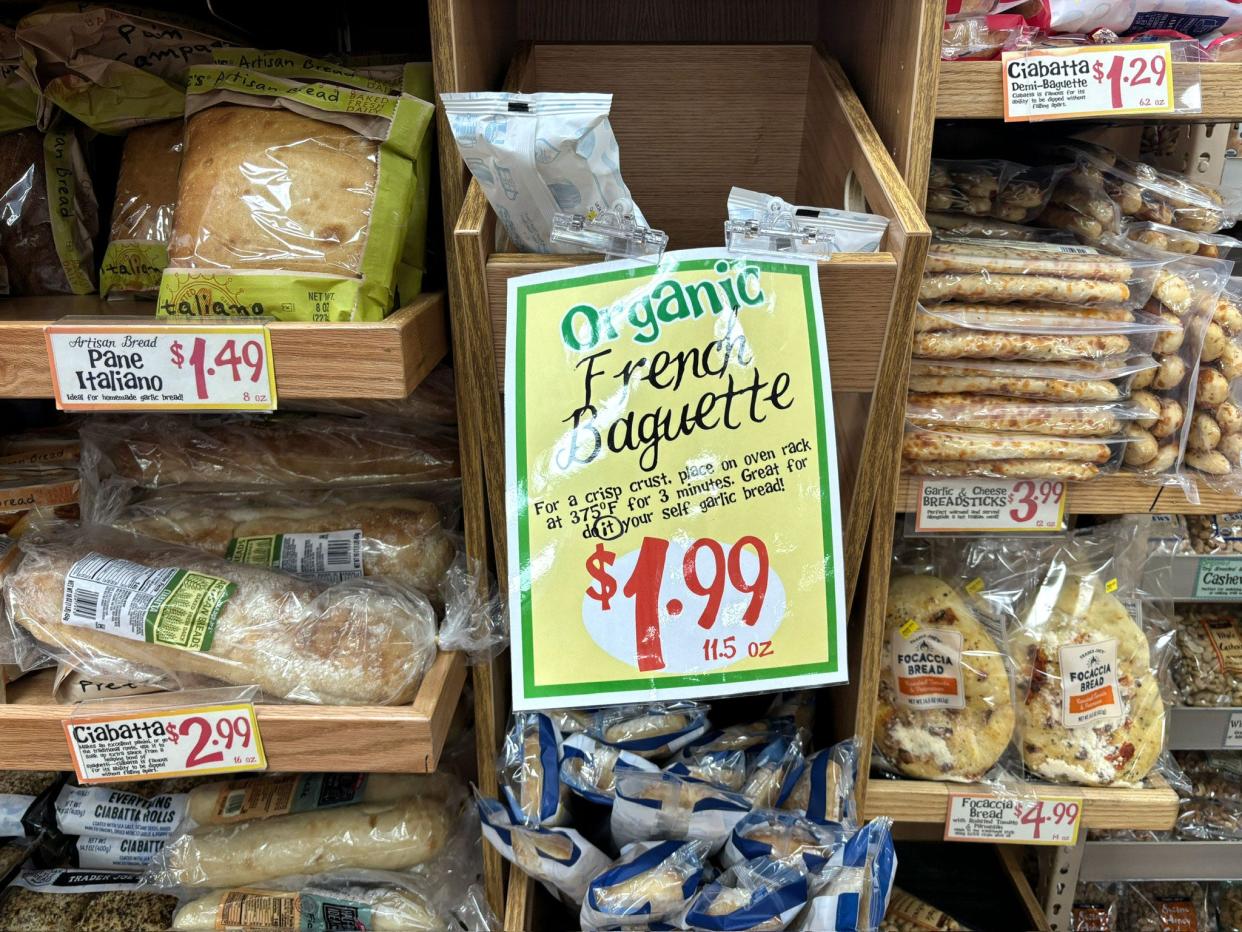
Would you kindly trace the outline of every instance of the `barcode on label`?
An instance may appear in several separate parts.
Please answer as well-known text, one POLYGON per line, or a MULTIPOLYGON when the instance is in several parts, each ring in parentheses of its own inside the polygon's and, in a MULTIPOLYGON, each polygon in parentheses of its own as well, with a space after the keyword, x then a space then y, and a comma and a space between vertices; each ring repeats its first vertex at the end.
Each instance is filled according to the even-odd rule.
POLYGON ((339 567, 350 568, 354 567, 354 541, 350 539, 328 540, 325 566, 330 569, 335 569, 339 567))
POLYGON ((94 622, 99 618, 99 592, 80 588, 73 593, 73 602, 72 613, 73 617, 94 622))
POLYGON ((229 792, 221 811, 221 815, 225 817, 231 817, 235 816, 241 812, 246 796, 246 789, 239 789, 229 792))

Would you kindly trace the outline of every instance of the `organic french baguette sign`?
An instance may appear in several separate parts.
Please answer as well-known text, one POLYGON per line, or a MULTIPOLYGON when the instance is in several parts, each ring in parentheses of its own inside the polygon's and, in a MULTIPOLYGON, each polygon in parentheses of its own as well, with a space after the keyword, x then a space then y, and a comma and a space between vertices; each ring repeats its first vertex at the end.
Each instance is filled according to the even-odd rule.
POLYGON ((510 602, 515 709, 567 707, 709 696, 837 683, 846 680, 845 620, 836 450, 825 333, 815 264, 801 259, 747 258, 712 249, 667 253, 657 265, 626 260, 525 276, 509 281, 505 373, 510 602))

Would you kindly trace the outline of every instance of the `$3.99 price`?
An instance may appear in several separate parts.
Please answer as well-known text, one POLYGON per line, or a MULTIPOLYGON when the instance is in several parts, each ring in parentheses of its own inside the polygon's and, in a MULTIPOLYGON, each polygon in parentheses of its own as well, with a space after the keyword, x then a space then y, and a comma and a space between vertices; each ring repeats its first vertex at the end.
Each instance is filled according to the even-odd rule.
POLYGON ((1007 499, 1013 507, 1009 511, 1009 516, 1012 521, 1019 524, 1031 521, 1039 512, 1042 505, 1049 505, 1060 501, 1065 491, 1065 485, 1063 481, 1044 480, 1037 482, 1033 480, 1019 480, 1015 484, 1007 499))
POLYGON ((637 552, 619 557, 602 542, 586 557, 585 568, 591 580, 585 590, 584 616, 590 630, 593 619, 604 631, 591 630, 592 635, 614 654, 636 664, 639 672, 680 671, 741 658, 772 656, 773 649, 769 634, 784 612, 784 591, 771 568, 766 544, 758 536, 746 535, 730 545, 705 537, 686 544, 646 536, 637 552), (633 612, 632 639, 622 648, 617 622, 624 627, 628 613, 633 612), (741 633, 722 634, 717 626, 723 617, 733 631, 740 624, 741 633))
MULTIPOLYGON (((226 371, 231 375, 231 381, 235 383, 247 378, 253 383, 266 382, 264 372, 266 360, 265 347, 259 339, 252 339, 242 342, 240 352, 235 339, 227 339, 208 365, 207 339, 195 336, 187 358, 180 341, 173 341, 170 346, 170 362, 180 370, 187 361, 195 377, 196 394, 199 400, 206 400, 209 396, 207 378, 226 371), (242 367, 249 369, 248 373, 242 374, 242 367)), ((250 401, 250 396, 247 392, 245 399, 250 401)))

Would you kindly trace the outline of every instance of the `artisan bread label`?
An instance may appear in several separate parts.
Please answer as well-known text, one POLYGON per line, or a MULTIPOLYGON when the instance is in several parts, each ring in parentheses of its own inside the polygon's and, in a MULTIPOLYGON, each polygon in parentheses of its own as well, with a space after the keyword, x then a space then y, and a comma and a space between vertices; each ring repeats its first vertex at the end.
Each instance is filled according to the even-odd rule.
POLYGON ((369 930, 374 928, 371 908, 365 904, 341 898, 331 898, 303 893, 239 889, 226 892, 217 913, 214 927, 219 930, 247 929, 294 930, 301 932, 328 932, 332 930, 369 930))
POLYGON ((964 690, 961 666, 962 632, 931 628, 919 628, 905 635, 906 626, 892 633, 892 664, 898 704, 909 708, 926 709, 938 708, 961 709, 965 707, 964 690))
POLYGON ((1200 622, 1214 651, 1219 669, 1224 674, 1242 674, 1242 634, 1231 618, 1221 616, 1201 617, 1200 622))
POLYGON ((1118 683, 1117 640, 1111 639, 1094 643, 1063 645, 1059 652, 1062 681, 1062 707, 1063 723, 1068 727, 1075 728, 1110 721, 1120 720, 1123 716, 1118 683))
POLYGON ((309 581, 330 585, 363 575, 362 534, 360 528, 316 533, 292 533, 230 539, 225 557, 230 561, 272 567, 309 581))
POLYGON ((232 781, 221 788, 217 797, 215 811, 216 820, 222 822, 245 821, 306 811, 349 805, 362 799, 367 785, 367 775, 354 773, 328 773, 324 774, 292 775, 275 779, 253 779, 232 781))
POLYGON ((192 651, 209 651, 220 612, 236 590, 236 584, 220 578, 170 567, 150 567, 127 560, 110 558, 93 552, 73 563, 66 576, 61 620, 64 624, 89 628, 122 637, 192 651))

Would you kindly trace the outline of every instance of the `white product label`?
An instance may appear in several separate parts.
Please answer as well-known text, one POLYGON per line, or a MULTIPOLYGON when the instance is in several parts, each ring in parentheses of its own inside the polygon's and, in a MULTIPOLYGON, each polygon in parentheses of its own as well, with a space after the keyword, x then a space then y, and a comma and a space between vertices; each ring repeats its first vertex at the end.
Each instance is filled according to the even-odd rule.
POLYGON ((1235 711, 1230 713, 1223 741, 1223 747, 1229 749, 1242 749, 1242 711, 1235 711))
POLYGON ((944 832, 944 840, 1047 845, 1073 845, 1077 841, 1082 805, 1081 798, 1059 797, 1034 800, 993 797, 989 795, 951 794, 944 832))
POLYGON ((936 708, 961 709, 965 706, 963 679, 961 667, 962 632, 931 628, 918 628, 907 636, 900 630, 894 630, 891 638, 893 674, 896 686, 898 704, 909 708, 926 709, 936 708))
POLYGON ((252 703, 237 703, 185 709, 173 709, 132 716, 122 713, 74 716, 63 722, 71 757, 79 780, 84 783, 117 782, 141 777, 198 775, 266 769, 267 765, 252 703))
POLYGON ((22 822, 23 817, 35 801, 37 797, 21 794, 0 794, 0 838, 9 837, 21 837, 26 833, 22 822))
POLYGON ((185 817, 188 794, 164 794, 148 798, 117 789, 66 785, 57 797, 55 808, 58 828, 65 834, 83 836, 105 836, 117 838, 163 839, 169 837, 185 817))
POLYGON ((1093 643, 1064 645, 1058 650, 1062 680, 1062 706, 1063 724, 1073 728, 1120 720, 1123 716, 1118 683, 1117 662, 1117 640, 1112 639, 1093 643))
POLYGON ((276 408, 275 382, 268 331, 263 324, 228 325, 51 325, 45 331, 57 406, 63 410, 239 410, 270 411, 276 408))
POLYGON ((207 651, 210 647, 219 613, 236 588, 235 584, 220 578, 169 567, 150 567, 127 560, 111 558, 92 552, 75 562, 66 574, 62 607, 62 624, 89 628, 122 637, 188 650, 207 651))
POLYGON ((1057 480, 962 478, 958 479, 925 479, 921 481, 915 531, 922 533, 997 532, 1034 531, 1039 532, 1058 531, 1063 528, 1067 494, 1065 482, 1057 480))
POLYGON ((1002 77, 1005 121, 1015 121, 1164 113, 1174 110, 1173 71, 1170 43, 1137 43, 1123 46, 1097 46, 1005 52, 1002 56, 1002 77))
POLYGON ((330 585, 363 575, 362 534, 360 529, 313 533, 299 533, 277 534, 231 539, 225 557, 234 562, 272 567, 309 581, 330 585))
POLYGON ((30 869, 22 871, 11 881, 12 885, 43 893, 55 893, 76 894, 131 890, 138 886, 142 878, 140 874, 119 872, 73 869, 49 869, 45 870, 30 869))
POLYGON ((116 838, 97 836, 78 837, 76 845, 78 867, 99 870, 144 870, 148 868, 154 856, 164 848, 166 840, 151 838, 116 838))
MULTIPOLYGON (((1101 255, 1100 250, 1092 247, 1068 244, 1048 243, 1021 241, 1010 244, 1014 250, 1032 251, 1056 254, 1089 255, 1101 255)), ((984 246, 991 250, 1004 250, 1006 245, 995 240, 981 237, 960 237, 954 236, 951 241, 954 244, 963 243, 984 246)))

